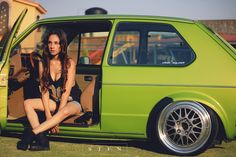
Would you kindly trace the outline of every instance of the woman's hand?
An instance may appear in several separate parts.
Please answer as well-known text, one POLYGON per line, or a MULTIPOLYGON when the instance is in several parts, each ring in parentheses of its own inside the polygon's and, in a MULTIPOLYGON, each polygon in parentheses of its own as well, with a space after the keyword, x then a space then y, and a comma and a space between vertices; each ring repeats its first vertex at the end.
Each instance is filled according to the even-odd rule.
POLYGON ((55 133, 59 133, 59 126, 57 124, 55 127, 51 128, 49 132, 54 134, 55 133))

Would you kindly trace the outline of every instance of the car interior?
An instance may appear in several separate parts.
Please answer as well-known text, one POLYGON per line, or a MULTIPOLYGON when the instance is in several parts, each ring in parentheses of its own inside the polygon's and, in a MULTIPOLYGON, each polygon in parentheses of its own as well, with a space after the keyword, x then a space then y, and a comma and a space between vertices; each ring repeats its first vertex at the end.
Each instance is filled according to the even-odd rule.
MULTIPOLYGON (((61 125, 65 125, 87 126, 99 123, 99 93, 100 93, 102 77, 101 76, 102 71, 101 67, 102 59, 111 26, 111 21, 99 20, 97 21, 64 22, 60 22, 51 24, 41 25, 36 28, 21 41, 17 45, 12 51, 10 55, 10 67, 8 89, 8 114, 7 118, 8 122, 19 123, 27 123, 27 119, 24 110, 24 106, 23 104, 25 99, 34 98, 39 98, 40 94, 38 74, 38 62, 42 53, 42 44, 41 40, 48 29, 55 28, 63 29, 67 35, 68 47, 68 55, 77 63, 76 76, 76 81, 82 91, 81 100, 81 104, 84 110, 88 110, 93 111, 93 116, 89 123, 78 124, 73 121, 83 114, 69 117, 62 122, 61 125)), ((40 116, 40 120, 44 120, 44 116, 40 116)), ((40 111, 38 115, 43 115, 40 111)))

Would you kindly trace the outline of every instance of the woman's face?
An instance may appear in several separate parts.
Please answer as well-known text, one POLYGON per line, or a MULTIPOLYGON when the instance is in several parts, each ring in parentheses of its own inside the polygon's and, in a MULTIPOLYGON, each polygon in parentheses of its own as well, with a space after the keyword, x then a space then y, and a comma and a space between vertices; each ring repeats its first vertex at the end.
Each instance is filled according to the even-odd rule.
POLYGON ((61 51, 60 40, 58 36, 59 35, 53 34, 51 36, 50 34, 48 41, 48 45, 49 51, 52 56, 57 56, 61 51))

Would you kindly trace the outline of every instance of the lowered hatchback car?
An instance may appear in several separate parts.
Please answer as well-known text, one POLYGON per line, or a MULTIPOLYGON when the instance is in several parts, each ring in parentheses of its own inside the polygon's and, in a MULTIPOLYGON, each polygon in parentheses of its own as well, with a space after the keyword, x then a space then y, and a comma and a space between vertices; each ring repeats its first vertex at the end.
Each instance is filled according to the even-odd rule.
POLYGON ((96 79, 96 84, 93 92, 93 113, 92 122, 85 125, 74 123, 74 116, 67 119, 61 123, 59 136, 68 136, 82 138, 105 139, 149 140, 156 144, 156 149, 161 149, 159 143, 170 153, 178 155, 196 155, 224 140, 228 141, 233 140, 236 136, 236 51, 215 33, 197 21, 175 18, 148 16, 128 16, 98 15, 50 18, 37 21, 15 38, 26 11, 23 11, 13 27, 0 54, 0 130, 19 132, 25 127, 25 114, 23 104, 24 99, 34 97, 36 92, 32 90, 32 86, 37 86, 37 76, 35 72, 34 55, 42 53, 41 38, 49 28, 60 28, 66 32, 68 43, 68 55, 77 62, 76 80, 83 91, 92 80, 96 79))

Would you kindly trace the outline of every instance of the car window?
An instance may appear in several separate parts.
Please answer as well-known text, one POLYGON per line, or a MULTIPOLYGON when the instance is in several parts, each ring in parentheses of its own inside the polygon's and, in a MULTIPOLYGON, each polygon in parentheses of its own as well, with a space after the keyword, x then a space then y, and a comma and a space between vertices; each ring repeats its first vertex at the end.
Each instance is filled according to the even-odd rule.
POLYGON ((139 48, 139 43, 140 33, 137 31, 119 31, 121 32, 117 32, 114 42, 113 47, 112 60, 112 64, 137 64, 139 48))
POLYGON ((151 31, 153 32, 148 32, 148 37, 147 60, 147 64, 154 65, 185 65, 192 61, 193 57, 193 53, 191 49, 186 46, 183 40, 179 37, 177 33, 173 32, 165 32, 157 31, 155 32, 151 31))
POLYGON ((19 43, 15 46, 12 50, 10 54, 10 71, 9 73, 10 77, 13 76, 23 69, 30 69, 31 67, 30 54, 34 53, 35 54, 42 54, 42 44, 41 39, 47 27, 41 26, 35 29, 29 34, 19 43))
MULTIPOLYGON (((78 53, 72 53, 75 52, 79 52, 79 59, 79 64, 96 65, 100 65, 102 61, 102 56, 103 58, 104 51, 106 44, 109 32, 107 31, 102 32, 98 32, 92 31, 94 32, 87 32, 78 34, 72 41, 68 47, 68 53, 74 54, 78 54, 78 53)), ((76 57, 71 57, 74 58, 78 58, 76 57)))
POLYGON ((139 23, 120 23, 117 28, 114 40, 112 46, 110 59, 108 64, 117 65, 133 65, 166 66, 185 66, 191 63, 195 58, 195 54, 188 44, 186 42, 174 28, 174 27, 168 24, 143 23, 139 23))

